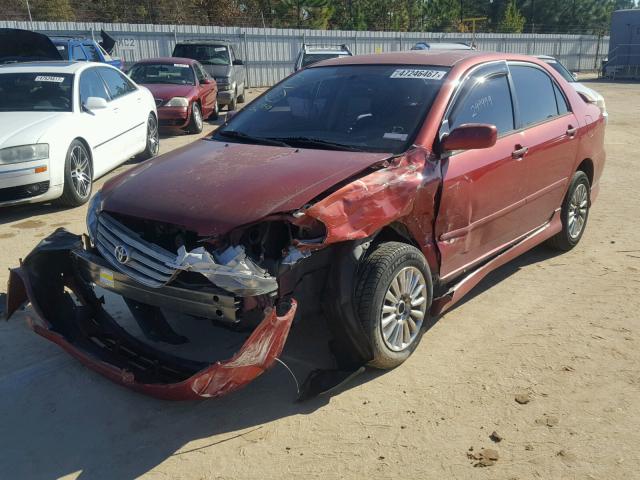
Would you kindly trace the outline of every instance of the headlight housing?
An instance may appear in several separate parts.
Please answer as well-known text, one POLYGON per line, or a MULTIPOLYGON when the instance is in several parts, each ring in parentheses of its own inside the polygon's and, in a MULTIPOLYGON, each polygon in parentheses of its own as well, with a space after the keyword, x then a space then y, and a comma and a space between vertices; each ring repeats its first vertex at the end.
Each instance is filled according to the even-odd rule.
POLYGON ((87 231, 90 239, 93 245, 96 245, 97 239, 97 228, 98 214, 102 207, 102 192, 98 191, 89 202, 86 220, 87 231))
POLYGON ((165 106, 172 107, 188 107, 189 103, 188 99, 183 97, 172 97, 165 105, 165 106))
POLYGON ((219 77, 221 78, 216 78, 216 80, 217 86, 219 91, 227 91, 232 90, 232 85, 227 77, 219 77))
POLYGON ((34 144, 11 147, 0 149, 0 164, 6 164, 40 160, 49 158, 49 145, 43 143, 41 144, 34 144))

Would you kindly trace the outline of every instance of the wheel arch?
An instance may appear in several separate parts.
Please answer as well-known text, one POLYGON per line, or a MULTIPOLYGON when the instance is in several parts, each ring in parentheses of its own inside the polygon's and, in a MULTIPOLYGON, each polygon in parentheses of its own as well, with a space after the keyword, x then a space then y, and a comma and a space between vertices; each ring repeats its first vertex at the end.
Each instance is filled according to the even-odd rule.
POLYGON ((581 171, 585 173, 588 177, 590 186, 594 185, 593 184, 594 176, 594 166, 593 161, 589 158, 585 158, 578 166, 576 171, 581 171))
POLYGON ((92 182, 95 178, 95 174, 94 157, 93 150, 86 139, 83 137, 79 136, 72 139, 71 143, 75 142, 73 141, 78 141, 83 144, 85 148, 86 148, 89 155, 89 161, 91 162, 91 166, 92 182))

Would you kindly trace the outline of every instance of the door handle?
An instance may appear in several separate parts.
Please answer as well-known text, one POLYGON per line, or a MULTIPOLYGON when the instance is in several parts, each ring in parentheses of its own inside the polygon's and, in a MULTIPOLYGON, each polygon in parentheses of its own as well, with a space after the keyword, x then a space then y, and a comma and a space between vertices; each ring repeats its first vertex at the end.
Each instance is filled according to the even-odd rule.
POLYGON ((571 138, 575 137, 575 136, 577 132, 578 128, 573 127, 572 125, 569 125, 567 131, 566 129, 566 134, 571 138))
POLYGON ((519 160, 523 158, 528 151, 528 147, 523 147, 522 145, 518 144, 514 147, 516 148, 512 153, 512 158, 519 160))

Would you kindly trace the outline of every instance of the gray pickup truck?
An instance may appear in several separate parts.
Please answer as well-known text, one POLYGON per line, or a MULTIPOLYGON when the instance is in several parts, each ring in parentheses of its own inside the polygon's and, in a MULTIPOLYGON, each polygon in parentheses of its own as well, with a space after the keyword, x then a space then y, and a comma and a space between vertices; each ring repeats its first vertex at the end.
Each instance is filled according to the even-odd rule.
POLYGON ((245 99, 246 77, 246 69, 243 61, 236 56, 234 46, 227 40, 206 39, 208 40, 190 40, 177 43, 171 56, 194 59, 200 62, 208 73, 215 78, 218 88, 218 94, 217 98, 220 108, 227 107, 229 111, 236 110, 236 103, 244 103, 245 99))

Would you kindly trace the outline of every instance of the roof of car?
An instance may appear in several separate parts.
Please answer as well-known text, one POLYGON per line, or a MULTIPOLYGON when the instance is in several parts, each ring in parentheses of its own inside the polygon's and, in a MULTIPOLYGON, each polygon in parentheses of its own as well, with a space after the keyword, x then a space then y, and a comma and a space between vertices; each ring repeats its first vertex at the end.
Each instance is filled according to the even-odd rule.
POLYGON ((177 45, 186 44, 191 44, 200 45, 198 44, 207 45, 217 45, 221 44, 226 45, 231 45, 232 42, 228 40, 218 39, 204 39, 200 40, 195 39, 191 40, 186 40, 177 42, 177 45))
POLYGON ((558 60, 554 57, 549 55, 536 55, 536 58, 546 61, 556 61, 558 60))
POLYGON ((313 65, 313 67, 320 66, 354 64, 364 64, 373 65, 380 64, 417 65, 450 67, 462 61, 469 59, 475 59, 479 61, 485 61, 505 59, 508 58, 504 54, 483 52, 475 50, 440 50, 436 51, 418 50, 410 51, 394 52, 375 54, 342 57, 323 61, 313 65))
POLYGON ((80 62, 74 61, 38 61, 36 62, 29 62, 11 63, 0 66, 0 72, 3 73, 28 72, 49 72, 73 74, 81 70, 90 66, 109 66, 103 63, 89 62, 84 61, 80 62))
POLYGON ((66 37, 50 37, 52 41, 54 44, 69 43, 73 42, 74 43, 95 43, 95 41, 89 38, 66 37))
POLYGON ((185 64, 192 65, 199 62, 197 60, 181 57, 158 57, 154 58, 150 58, 138 61, 136 64, 175 64, 173 63, 181 64, 185 64))

